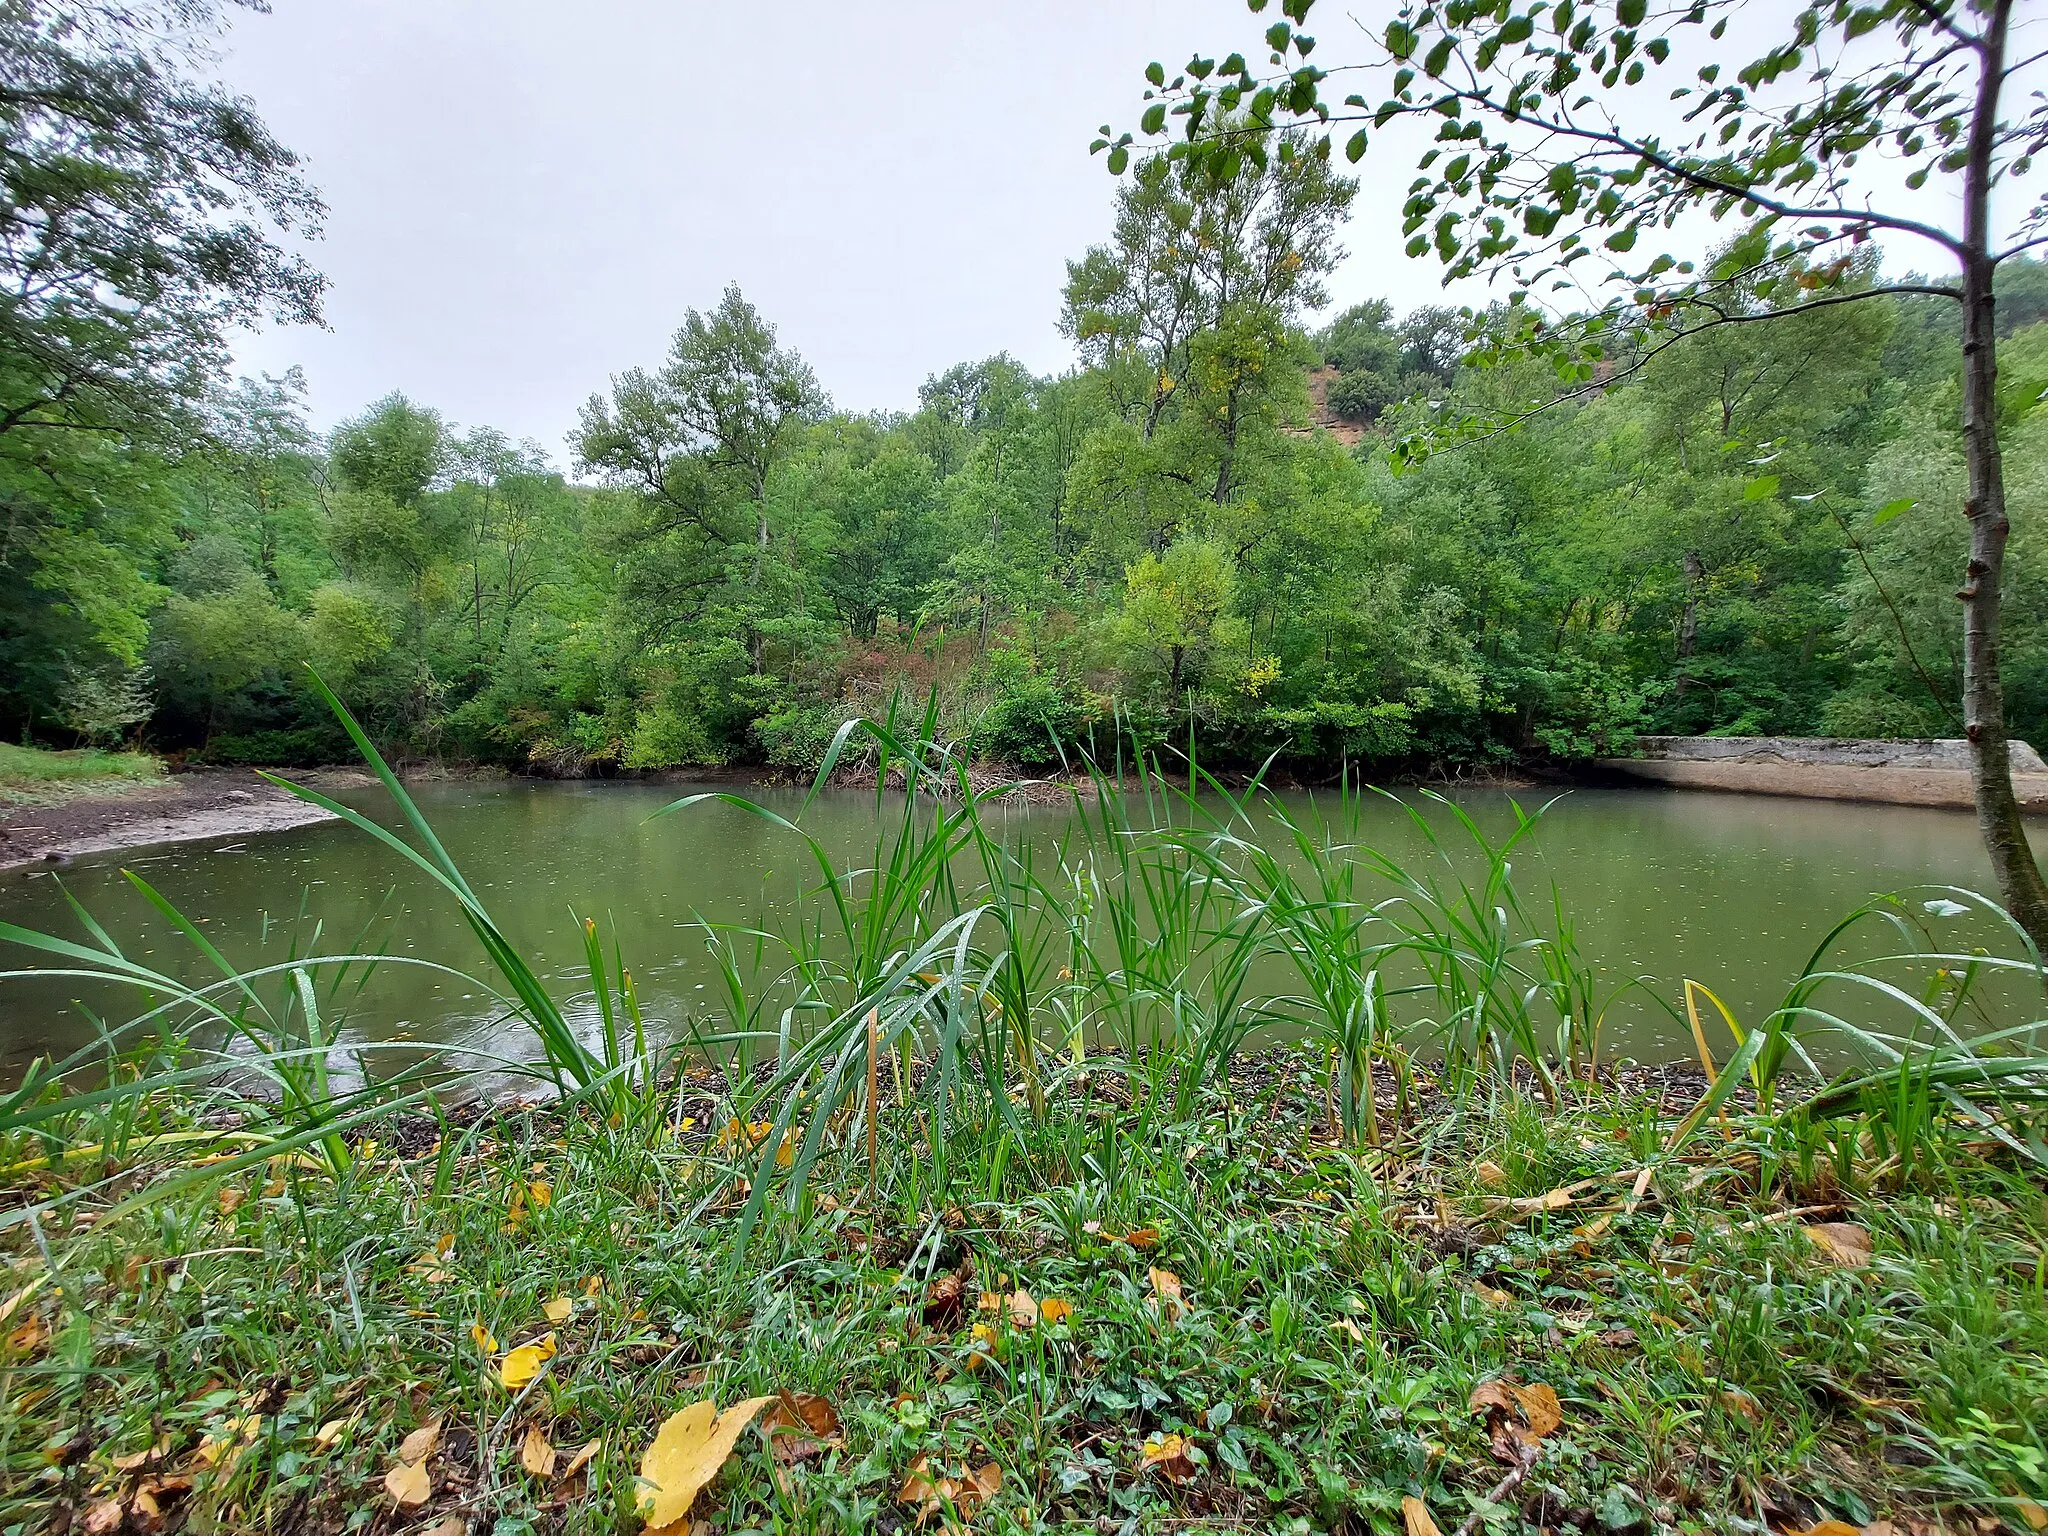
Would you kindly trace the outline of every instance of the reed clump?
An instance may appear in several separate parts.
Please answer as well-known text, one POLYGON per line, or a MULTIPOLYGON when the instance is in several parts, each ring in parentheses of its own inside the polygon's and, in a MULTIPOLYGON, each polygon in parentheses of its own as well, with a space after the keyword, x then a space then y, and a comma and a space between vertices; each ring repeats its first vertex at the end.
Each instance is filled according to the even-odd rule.
POLYGON ((756 815, 805 847, 816 883, 800 916, 773 933, 699 917, 721 995, 695 1017, 649 1017, 624 956, 584 923, 587 990, 557 998, 498 925, 340 704, 334 706, 399 808, 402 833, 330 804, 428 874, 467 917, 505 1017, 525 1023, 533 1050, 505 1058, 350 1041, 348 1006, 381 965, 440 963, 328 944, 310 915, 281 959, 238 969, 166 900, 136 883, 213 967, 197 984, 137 964, 82 910, 83 939, 0 932, 82 988, 141 1000, 90 1052, 35 1068, 0 1103, 0 1242, 13 1269, 0 1300, 0 1530, 638 1530, 648 1442, 680 1405, 775 1396, 792 1418, 744 1433, 691 1515, 716 1530, 866 1530, 941 1520, 974 1529, 1607 1530, 2031 1527, 2047 1505, 2048 1280, 2040 959, 1990 902, 1955 890, 1878 899, 1831 931, 1767 1018, 1739 1020, 1707 981, 1607 977, 1586 959, 1562 900, 1525 901, 1513 867, 1542 812, 1495 839, 1446 800, 1407 805, 1431 853, 1406 867, 1358 841, 1364 792, 1348 785, 1312 820, 1187 765, 1105 763, 1050 855, 1006 833, 1000 799, 937 740, 934 710, 846 728, 818 782, 860 731, 879 789, 872 861, 844 870, 792 819, 730 794, 688 796, 669 815, 756 815), (1602 1027, 1622 999, 1658 1010, 1697 1068, 1647 1072, 1604 1057, 1602 1027))

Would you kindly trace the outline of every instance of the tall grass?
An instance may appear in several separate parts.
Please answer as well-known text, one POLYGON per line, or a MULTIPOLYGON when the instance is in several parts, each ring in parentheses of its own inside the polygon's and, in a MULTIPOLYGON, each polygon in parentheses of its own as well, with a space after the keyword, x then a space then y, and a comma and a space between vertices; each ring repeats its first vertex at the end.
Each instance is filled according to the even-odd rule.
POLYGON ((1598 1079, 1605 1017, 1629 993, 1691 1025, 1711 1084, 1668 1141, 1673 1152, 1743 1084, 1768 1116, 1798 1076, 1781 1118, 1809 1142, 1843 1123, 1882 1142, 1879 1158, 1919 1158, 1940 1125, 2048 1164, 2040 957, 1992 904, 1965 891, 1873 902, 1834 928, 1768 1018, 1746 1030, 1708 988, 1687 980, 1684 1015, 1644 977, 1607 978, 1586 957, 1561 894, 1525 902, 1515 872, 1549 808, 1523 809, 1499 837, 1442 795, 1400 799, 1353 783, 1296 809, 1252 782, 1232 789, 1190 759, 1171 775, 1158 757, 1093 765, 1070 788, 1072 818, 1048 855, 1005 819, 1004 802, 1024 786, 984 787, 940 737, 935 705, 847 723, 829 748, 811 797, 855 750, 874 765, 877 831, 867 862, 846 868, 794 817, 728 791, 688 795, 659 812, 687 839, 691 820, 719 809, 760 819, 802 846, 812 875, 796 915, 775 929, 697 920, 722 984, 717 1006, 682 1021, 648 1018, 625 956, 581 922, 588 999, 559 999, 492 915, 357 721, 315 680, 400 814, 397 831, 311 788, 275 781, 385 844, 459 906, 498 980, 484 989, 533 1044, 510 1059, 430 1048, 395 1076, 342 1072, 346 1000, 378 964, 431 962, 294 947, 281 962, 240 969, 158 891, 129 879, 199 954, 210 974, 192 985, 135 962, 80 908, 90 944, 0 927, 56 963, 30 972, 126 987, 146 1005, 79 1058, 37 1065, 0 1107, 0 1143, 39 1136, 53 1159, 108 1138, 120 1145, 198 1132, 147 1126, 146 1100, 159 1088, 204 1088, 237 1105, 249 1158, 303 1152, 336 1179, 348 1171, 351 1128, 488 1071, 525 1071, 636 1134, 671 1124, 662 1069, 680 1051, 726 1067, 733 1124, 723 1129, 751 1183, 740 1237, 776 1197, 799 1198, 818 1159, 834 1151, 873 1159, 886 1099, 913 1112, 918 1197, 949 1198, 963 1132, 1062 1147, 1060 1173, 1112 1183, 1134 1145, 1172 1134, 1211 1089, 1230 1094, 1232 1061, 1262 1029, 1304 1035, 1323 1051, 1333 1129, 1346 1143, 1378 1147, 1403 1134, 1421 1076, 1454 1099, 1524 1079, 1551 1104, 1598 1079), (1934 926, 1969 912, 2001 922, 2016 954, 1938 944, 1934 926), (1422 857, 1399 860, 1366 837, 1375 809, 1405 817, 1422 857), (1122 1108, 1103 1120, 1064 1115, 1062 1100, 1108 1095, 1122 1108), (1897 941, 1870 958, 1844 958, 1871 928, 1897 941), (1024 1136, 1062 1114, 1062 1137, 1024 1136), (1733 1044, 1724 1065, 1709 1032, 1733 1044))

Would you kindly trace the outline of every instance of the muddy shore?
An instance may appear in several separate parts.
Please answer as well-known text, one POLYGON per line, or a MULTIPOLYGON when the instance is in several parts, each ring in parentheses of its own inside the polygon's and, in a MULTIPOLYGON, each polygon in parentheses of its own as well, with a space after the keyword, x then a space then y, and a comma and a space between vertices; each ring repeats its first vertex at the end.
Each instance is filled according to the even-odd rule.
MULTIPOLYGON (((66 861, 84 855, 140 846, 281 830, 331 819, 330 815, 245 770, 209 770, 126 784, 114 792, 83 794, 51 804, 0 809, 0 869, 66 861)), ((373 781, 360 771, 330 769, 296 775, 301 781, 325 789, 366 785, 373 781)))

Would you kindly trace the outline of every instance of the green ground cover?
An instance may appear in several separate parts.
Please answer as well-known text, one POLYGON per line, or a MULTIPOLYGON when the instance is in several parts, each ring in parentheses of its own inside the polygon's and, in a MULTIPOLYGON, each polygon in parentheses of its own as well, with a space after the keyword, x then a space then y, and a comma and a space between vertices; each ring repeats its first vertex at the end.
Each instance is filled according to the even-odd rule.
POLYGON ((12 1531, 787 1532, 887 1530, 1401 1532, 2029 1531, 2048 1522, 2048 1265, 2040 958, 1969 893, 1883 899, 1832 934, 1771 1016, 1746 1028, 1694 982, 1670 1000, 1673 1034, 1705 1058, 1692 1072, 1625 1070, 1602 1057, 1598 1020, 1618 988, 1579 964, 1566 915, 1515 893, 1511 853, 1466 824, 1437 867, 1403 869, 1344 839, 1343 806, 1277 854, 1238 835, 1258 791, 1179 798, 1155 775, 1122 794, 1105 775, 1055 861, 1006 843, 925 727, 869 729, 878 780, 905 766, 911 788, 859 872, 821 864, 816 898, 786 932, 702 927, 726 994, 674 1037, 642 1017, 629 968, 588 924, 586 990, 565 998, 526 965, 389 774, 407 849, 465 910, 529 1053, 501 1061, 421 1047, 411 1067, 364 1083, 344 1050, 347 999, 373 966, 434 961, 349 954, 306 927, 272 965, 238 971, 138 879, 220 973, 188 985, 131 961, 80 911, 84 940, 0 932, 85 985, 117 984, 145 1000, 100 1050, 35 1068, 0 1105, 0 1530, 12 1531), (1268 996, 1247 981, 1259 957, 1289 961, 1299 992, 1268 996), (1875 929, 1894 947, 1847 962, 1844 936, 1875 929), (1299 1043, 1248 1052, 1254 1031, 1281 1022, 1299 1043))
POLYGON ((45 803, 152 779, 163 774, 162 762, 148 753, 91 749, 58 751, 0 743, 0 805, 45 803))

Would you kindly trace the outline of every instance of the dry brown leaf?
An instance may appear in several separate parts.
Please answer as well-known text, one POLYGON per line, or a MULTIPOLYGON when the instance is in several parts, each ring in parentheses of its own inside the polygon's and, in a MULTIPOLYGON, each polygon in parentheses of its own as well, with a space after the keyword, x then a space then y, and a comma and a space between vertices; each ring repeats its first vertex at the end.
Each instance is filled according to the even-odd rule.
POLYGON ((1763 1421, 1763 1413, 1756 1399, 1747 1392, 1736 1389, 1722 1389, 1717 1394, 1717 1399, 1724 1409, 1753 1425, 1760 1425, 1763 1421))
POLYGON ((1829 1262, 1844 1268, 1861 1268, 1870 1265, 1873 1250, 1871 1237, 1867 1230, 1853 1223, 1830 1222, 1806 1225, 1803 1229, 1807 1237, 1829 1262))
POLYGON ((920 1456, 910 1469, 897 1494, 898 1502, 920 1506, 920 1518, 946 1504, 960 1519, 967 1520, 1000 1489, 1004 1474, 999 1464, 992 1462, 970 1472, 962 1468, 958 1476, 933 1474, 928 1457, 920 1456))
POLYGON ((88 1536, 110 1536, 120 1530, 125 1518, 124 1508, 118 1500, 107 1499, 90 1506, 84 1524, 84 1529, 88 1536))
POLYGON ((1189 1455, 1190 1445, 1180 1434, 1162 1434, 1156 1431, 1143 1442, 1139 1472, 1157 1470, 1172 1483, 1183 1485, 1193 1481, 1198 1474, 1198 1468, 1189 1455))
POLYGON ((451 1514, 424 1532, 422 1536, 468 1536, 468 1523, 462 1516, 451 1514))
POLYGON ((783 1391, 761 1421, 761 1432, 769 1439, 774 1460, 790 1464, 817 1456, 838 1443, 833 1439, 840 1427, 840 1419, 829 1399, 814 1394, 783 1391))
POLYGON ((640 1473, 643 1485, 638 1496, 639 1510, 650 1527, 666 1526, 685 1516, 699 1491, 717 1475, 744 1429, 773 1398, 764 1396, 740 1401, 720 1414, 711 1398, 692 1403, 667 1419, 643 1456, 640 1473))
POLYGON ((1173 1272, 1152 1266, 1149 1270, 1149 1277, 1154 1290, 1150 1303, 1164 1320, 1171 1320, 1179 1315, 1183 1308, 1183 1293, 1180 1278, 1173 1272))
POLYGON ((1527 1422, 1528 1433, 1535 1438, 1541 1438, 1553 1432, 1563 1424, 1563 1416, 1559 1400, 1553 1388, 1543 1383, 1534 1383, 1526 1387, 1516 1386, 1512 1390, 1527 1422))
POLYGON ((1483 1186, 1496 1189, 1504 1187, 1508 1181, 1505 1170, 1492 1161, 1482 1161, 1474 1166, 1475 1176, 1483 1186))
POLYGON ((946 1273, 936 1277, 928 1287, 922 1310, 923 1320, 927 1325, 945 1328, 963 1309, 963 1280, 957 1273, 946 1273))
POLYGON ((1440 1530, 1423 1501, 1411 1495, 1402 1497, 1401 1506, 1406 1536, 1441 1536, 1440 1530))
POLYGON ((1020 1288, 1007 1297, 1008 1314, 1013 1325, 1020 1328, 1031 1328, 1039 1321, 1039 1306, 1027 1290, 1020 1288))
POLYGON ((399 1447, 398 1456, 402 1462, 417 1463, 426 1459, 438 1446, 443 1422, 437 1419, 415 1429, 406 1436, 399 1447))
POLYGON ((525 1470, 536 1479, 546 1480, 553 1477, 557 1462, 557 1453, 548 1437, 537 1425, 528 1424, 521 1446, 521 1463, 525 1470))
POLYGON ((591 1462, 601 1448, 601 1439, 592 1439, 577 1450, 558 1473, 558 1481, 566 1482, 573 1478, 591 1462))
POLYGON ((1106 1234, 1114 1240, 1121 1240, 1131 1247, 1140 1251, 1149 1250, 1157 1246, 1160 1234, 1156 1228, 1146 1227, 1137 1229, 1121 1234, 1106 1234))
POLYGON ((232 1215, 245 1201, 247 1194, 245 1190, 234 1188, 222 1188, 217 1194, 217 1206, 222 1215, 232 1215))
POLYGON ((407 1463, 402 1462, 387 1473, 384 1482, 385 1491, 400 1508, 415 1508, 425 1504, 432 1495, 432 1480, 424 1462, 407 1463))
POLYGON ((2048 1529, 2048 1509, 2033 1500, 2022 1498, 2015 1501, 2017 1511, 2026 1522, 2031 1530, 2038 1532, 2048 1529))
POLYGON ((1059 1298, 1047 1298, 1040 1303, 1040 1315, 1045 1324, 1052 1325, 1071 1318, 1074 1311, 1072 1304, 1059 1298))

